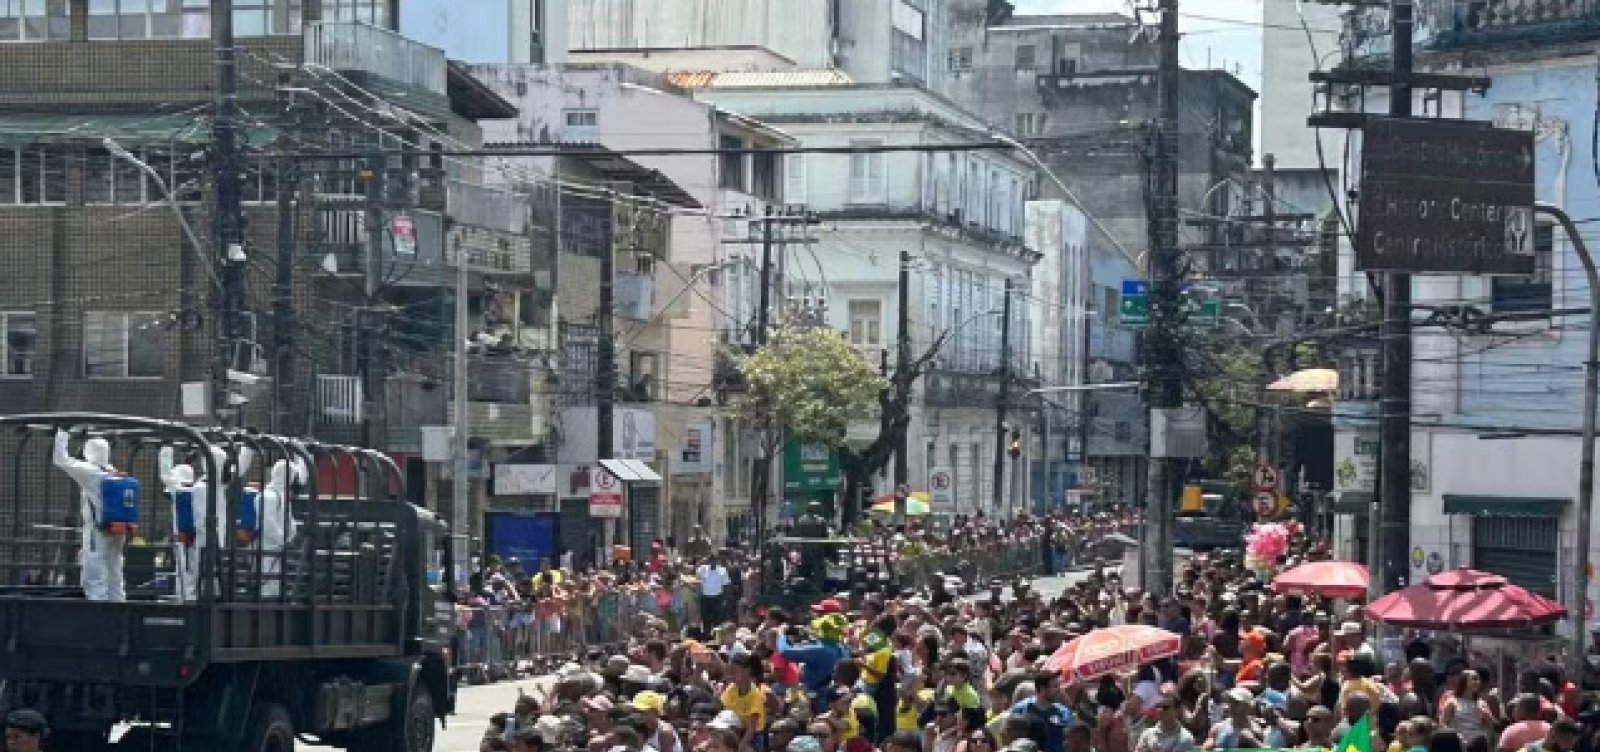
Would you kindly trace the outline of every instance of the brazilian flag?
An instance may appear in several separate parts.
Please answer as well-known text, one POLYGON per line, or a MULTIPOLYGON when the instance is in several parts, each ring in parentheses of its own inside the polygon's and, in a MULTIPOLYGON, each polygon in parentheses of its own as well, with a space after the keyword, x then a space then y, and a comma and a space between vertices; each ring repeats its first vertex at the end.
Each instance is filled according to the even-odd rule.
POLYGON ((1370 713, 1368 713, 1351 726, 1335 744, 1332 752, 1372 752, 1371 748, 1370 713))

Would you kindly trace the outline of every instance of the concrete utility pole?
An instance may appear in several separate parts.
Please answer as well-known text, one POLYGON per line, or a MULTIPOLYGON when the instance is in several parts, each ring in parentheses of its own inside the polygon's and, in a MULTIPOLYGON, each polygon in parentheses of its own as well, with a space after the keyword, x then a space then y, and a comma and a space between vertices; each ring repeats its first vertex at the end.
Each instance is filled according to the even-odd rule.
POLYGON ((237 135, 239 116, 237 86, 237 69, 232 0, 211 0, 210 4, 215 52, 216 95, 214 104, 212 165, 215 201, 213 231, 221 274, 221 288, 218 292, 219 326, 217 352, 212 374, 213 405, 218 421, 224 421, 235 411, 229 397, 228 371, 233 365, 237 344, 244 340, 245 283, 246 259, 243 234, 243 212, 240 182, 240 152, 237 135))
MULTIPOLYGON (((1372 544, 1382 546, 1381 581, 1386 592, 1404 587, 1409 570, 1410 542, 1409 518, 1411 498, 1411 275, 1392 271, 1383 276, 1383 318, 1380 330, 1381 352, 1380 447, 1381 540, 1372 544)), ((1391 0, 1392 54, 1392 79, 1390 83, 1390 116, 1409 118, 1412 114, 1412 70, 1413 0, 1391 0)))
MULTIPOLYGON (((899 256, 897 330, 897 355, 896 374, 904 374, 910 366, 911 356, 910 326, 909 319, 910 297, 909 292, 911 257, 909 249, 902 249, 899 256)), ((899 525, 905 523, 907 498, 902 491, 908 489, 909 478, 908 459, 908 430, 902 429, 898 434, 893 469, 895 496, 894 524, 899 525)))
MULTIPOLYGON (((1154 425, 1156 414, 1182 406, 1181 362, 1182 354, 1177 335, 1180 301, 1177 192, 1179 123, 1178 88, 1180 81, 1178 0, 1158 0, 1160 12, 1158 90, 1159 113, 1152 139, 1148 220, 1151 245, 1150 266, 1149 322, 1146 335, 1145 360, 1147 397, 1154 425)), ((1167 456, 1166 447, 1154 447, 1149 463, 1146 508, 1145 566, 1141 567, 1143 589, 1162 598, 1170 593, 1173 574, 1173 505, 1176 482, 1174 463, 1167 456)))
POLYGON ((385 370, 379 362, 381 356, 379 295, 382 284, 382 273, 386 227, 384 207, 386 179, 386 158, 379 156, 368 160, 360 172, 366 183, 366 197, 364 213, 366 240, 363 280, 364 304, 357 312, 357 336, 361 345, 362 400, 366 406, 362 411, 362 444, 367 448, 377 448, 378 438, 377 425, 380 421, 379 407, 382 403, 385 370))
POLYGON ((999 379, 1000 383, 996 404, 995 441, 995 452, 993 462, 992 497, 992 513, 999 515, 1005 498, 1004 477, 1005 461, 1007 454, 1007 429, 1006 420, 1010 397, 1011 372, 1010 367, 1011 356, 1010 347, 1013 283, 1008 277, 1005 281, 1002 313, 999 379))
MULTIPOLYGON (((295 215, 299 185, 299 163, 285 157, 277 160, 277 253, 273 294, 273 364, 272 368, 273 408, 272 431, 278 435, 297 436, 303 434, 298 425, 299 412, 295 397, 295 319, 293 309, 293 284, 296 250, 296 226, 295 215)), ((292 83, 292 75, 285 73, 279 76, 279 103, 286 128, 298 127, 299 123, 289 87, 292 83)))
POLYGON ((454 299, 454 330, 455 334, 452 395, 455 417, 452 434, 452 512, 451 525, 452 557, 459 562, 470 561, 471 509, 468 442, 471 436, 470 407, 469 403, 470 375, 467 346, 469 334, 469 275, 464 250, 458 240, 454 252, 456 267, 454 299))

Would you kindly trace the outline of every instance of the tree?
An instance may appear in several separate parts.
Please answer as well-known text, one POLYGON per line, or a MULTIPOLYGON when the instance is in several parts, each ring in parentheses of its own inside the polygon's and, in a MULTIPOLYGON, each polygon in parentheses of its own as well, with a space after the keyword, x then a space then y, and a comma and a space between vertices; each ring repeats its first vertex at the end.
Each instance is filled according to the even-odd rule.
POLYGON ((802 327, 786 321, 772 330, 765 344, 737 362, 744 389, 732 405, 734 414, 757 431, 763 448, 752 478, 752 503, 757 511, 756 526, 764 532, 766 499, 770 465, 785 434, 805 443, 822 443, 836 449, 843 447, 850 423, 868 416, 888 384, 837 331, 824 327, 802 327))
POLYGON ((919 357, 908 358, 904 368, 897 368, 879 394, 878 433, 872 441, 859 449, 846 446, 839 447, 840 468, 845 478, 843 522, 848 525, 854 522, 857 502, 861 497, 863 489, 869 486, 873 474, 882 470, 900 445, 910 422, 910 407, 916 381, 923 375, 948 338, 948 331, 940 335, 919 357))

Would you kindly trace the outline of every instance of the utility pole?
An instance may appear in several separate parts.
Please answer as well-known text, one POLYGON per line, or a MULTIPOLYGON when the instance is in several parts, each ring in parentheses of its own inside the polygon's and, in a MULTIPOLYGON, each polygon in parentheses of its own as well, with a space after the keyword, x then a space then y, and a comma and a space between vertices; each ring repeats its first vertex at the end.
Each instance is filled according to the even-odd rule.
MULTIPOLYGON (((911 257, 909 249, 902 249, 899 256, 896 367, 897 375, 906 373, 911 360, 911 350, 909 314, 910 302, 909 292, 911 257)), ((894 524, 899 525, 905 523, 907 499, 905 491, 909 488, 908 449, 908 429, 902 428, 898 433, 894 459, 893 474, 895 497, 894 524)))
MULTIPOLYGON (((1263 200, 1262 217, 1266 227, 1267 245, 1265 252, 1268 258, 1276 259, 1278 234, 1275 200, 1275 154, 1263 154, 1261 187, 1263 200)), ((1258 437, 1258 464, 1275 465, 1277 447, 1272 438, 1273 410, 1263 398, 1262 405, 1257 409, 1258 437)), ((1261 368, 1264 388, 1273 375, 1271 369, 1270 346, 1262 353, 1261 368)))
POLYGON ((386 177, 386 159, 380 155, 368 160, 361 170, 361 175, 366 181, 366 195, 364 221, 366 241, 363 275, 364 306, 357 311, 357 335, 361 343, 362 400, 369 406, 362 410, 362 442, 366 448, 376 448, 378 443, 377 426, 386 375, 379 361, 381 353, 379 294, 381 286, 384 251, 383 239, 386 232, 384 205, 386 177))
MULTIPOLYGON (((279 435, 299 436, 297 406, 294 399, 294 384, 295 380, 293 290, 296 243, 296 228, 295 215, 299 178, 298 161, 283 157, 276 160, 277 184, 277 254, 273 292, 273 359, 272 382, 274 392, 273 405, 273 432, 279 435)), ((278 97, 286 128, 299 125, 293 109, 292 95, 288 90, 293 78, 289 73, 280 74, 278 97)))
POLYGON ((761 223, 762 260, 760 274, 757 328, 754 338, 757 347, 765 345, 770 324, 770 303, 772 280, 773 212, 770 205, 765 207, 761 223))
MULTIPOLYGON (((470 561, 471 502, 470 495, 468 442, 471 436, 470 407, 469 403, 470 375, 467 349, 469 320, 469 280, 466 256, 458 240, 453 252, 456 269, 454 300, 454 341, 453 386, 452 397, 455 417, 452 434, 452 513, 451 524, 452 556, 457 561, 470 561)), ((458 579, 465 579, 459 566, 457 572, 458 579)))
MULTIPOLYGON (((615 296, 615 246, 609 245, 600 249, 597 325, 596 413, 597 459, 613 459, 615 453, 614 440, 614 411, 617 381, 614 330, 615 296)), ((614 520, 613 544, 625 544, 630 541, 622 519, 614 520)), ((616 205, 615 196, 610 196, 613 209, 616 205)), ((648 552, 638 552, 641 557, 648 552)))
MULTIPOLYGON (((1148 219, 1151 244, 1149 314, 1145 355, 1147 393, 1153 426, 1158 416, 1182 405, 1181 362, 1182 354, 1176 333, 1180 308, 1180 254, 1178 246, 1177 146, 1179 138, 1178 88, 1180 84, 1178 0, 1159 0, 1160 15, 1158 89, 1159 111, 1152 142, 1148 219)), ((1170 593, 1173 570, 1173 498, 1176 484, 1175 469, 1166 447, 1154 447, 1149 461, 1146 511, 1145 566, 1141 567, 1144 591, 1163 598, 1170 593)))
POLYGON ((995 451, 993 463, 992 498, 992 512, 999 515, 1005 495, 1003 480, 1007 447, 1007 412, 1010 395, 1010 336, 1013 282, 1008 277, 1005 281, 1002 316, 998 399, 996 403, 995 440, 995 451))
POLYGON ((235 412, 229 398, 230 386, 227 372, 233 365, 237 345, 244 339, 245 281, 245 256, 239 167, 237 69, 232 0, 210 0, 215 51, 216 95, 214 104, 212 169, 216 204, 213 230, 221 271, 221 288, 218 302, 220 329, 212 381, 214 407, 218 421, 224 421, 235 412))
MULTIPOLYGON (((1383 318, 1380 329, 1381 352, 1380 445, 1382 460, 1380 468, 1382 572, 1381 580, 1386 593, 1405 586, 1410 551, 1411 387, 1411 278, 1409 274, 1390 272, 1383 276, 1383 318)), ((1392 80, 1390 84, 1390 116, 1409 117, 1412 113, 1412 72, 1413 0, 1391 0, 1392 54, 1392 80)))

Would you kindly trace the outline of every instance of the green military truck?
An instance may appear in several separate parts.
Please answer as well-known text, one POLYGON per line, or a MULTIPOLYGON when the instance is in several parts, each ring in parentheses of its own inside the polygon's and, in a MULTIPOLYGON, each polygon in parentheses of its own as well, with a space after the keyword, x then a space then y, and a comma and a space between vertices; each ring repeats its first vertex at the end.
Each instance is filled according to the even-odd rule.
POLYGON ((28 706, 44 713, 53 727, 49 748, 94 751, 110 749, 287 752, 300 740, 365 752, 427 752, 440 722, 455 706, 450 654, 454 620, 446 528, 428 510, 403 502, 403 476, 389 458, 375 451, 134 417, 80 413, 0 417, 0 712, 28 706), (78 455, 103 457, 109 448, 109 462, 100 461, 123 503, 106 516, 131 515, 135 522, 114 526, 125 545, 116 598, 89 599, 106 573, 96 569, 90 591, 84 561, 104 562, 103 550, 81 551, 108 529, 83 478, 61 470, 78 455), (246 529, 276 508, 282 545, 246 529), (195 483, 172 485, 171 457, 187 459, 195 483), (190 593, 178 586, 180 563, 194 556, 190 593), (198 491, 194 519, 186 519, 175 500, 198 491), (194 525, 215 531, 203 547, 192 542, 194 525))

